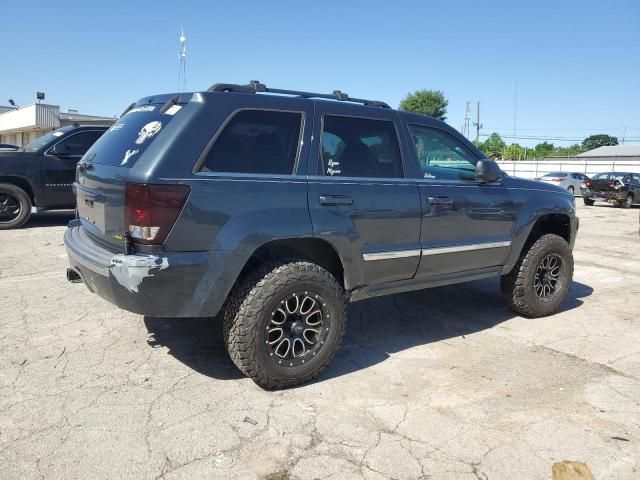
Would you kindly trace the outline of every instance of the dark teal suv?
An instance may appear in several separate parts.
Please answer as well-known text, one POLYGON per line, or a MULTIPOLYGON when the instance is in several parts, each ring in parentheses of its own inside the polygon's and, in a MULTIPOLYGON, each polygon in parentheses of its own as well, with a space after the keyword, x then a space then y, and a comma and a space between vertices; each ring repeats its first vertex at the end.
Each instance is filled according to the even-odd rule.
POLYGON ((132 104, 116 124, 86 153, 79 165, 75 186, 79 218, 71 222, 64 238, 69 258, 68 279, 85 283, 90 290, 118 306, 143 315, 171 317, 221 317, 229 354, 239 369, 264 388, 286 387, 309 380, 326 366, 338 348, 345 329, 345 302, 387 294, 498 276, 511 308, 532 318, 553 313, 567 294, 573 275, 572 249, 578 225, 573 197, 561 188, 507 176, 453 128, 433 118, 394 110, 383 102, 352 98, 340 91, 324 94, 268 88, 257 81, 247 85, 217 84, 205 92, 150 96, 132 104))

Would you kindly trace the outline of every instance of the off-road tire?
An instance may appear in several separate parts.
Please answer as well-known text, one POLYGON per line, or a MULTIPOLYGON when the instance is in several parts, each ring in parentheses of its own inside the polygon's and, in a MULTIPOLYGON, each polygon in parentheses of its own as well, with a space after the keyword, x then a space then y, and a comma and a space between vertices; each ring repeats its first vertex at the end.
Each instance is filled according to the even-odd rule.
POLYGON ((633 195, 632 193, 628 193, 626 197, 624 202, 621 202, 621 206, 626 209, 632 208, 633 204, 633 195))
POLYGON ((233 362, 242 372, 262 388, 271 389, 290 387, 309 381, 320 373, 327 366, 339 347, 345 332, 346 316, 346 301, 343 288, 330 272, 319 266, 303 260, 287 259, 282 261, 267 263, 256 268, 239 281, 230 294, 226 302, 223 313, 223 332, 225 344, 233 362), (277 365, 270 357, 269 352, 264 340, 264 332, 270 321, 271 313, 287 295, 300 290, 309 290, 321 295, 331 320, 327 338, 315 356, 304 363, 293 367, 277 365))
POLYGON ((19 228, 30 218, 32 205, 29 195, 21 188, 15 185, 7 183, 0 183, 0 194, 5 193, 11 196, 17 200, 20 206, 20 212, 17 217, 9 221, 4 222, 0 221, 0 230, 5 230, 19 228))
POLYGON ((548 316, 555 312, 565 298, 571 285, 574 265, 572 253, 566 240, 558 235, 550 234, 545 234, 535 241, 527 251, 523 253, 513 269, 507 274, 501 277, 501 290, 506 297, 511 309, 521 315, 532 318, 548 316), (552 298, 545 301, 541 300, 535 292, 534 285, 536 270, 544 258, 549 255, 557 255, 562 261, 557 289, 552 298))
POLYGON ((587 206, 593 206, 595 202, 594 200, 583 197, 584 204, 587 206))

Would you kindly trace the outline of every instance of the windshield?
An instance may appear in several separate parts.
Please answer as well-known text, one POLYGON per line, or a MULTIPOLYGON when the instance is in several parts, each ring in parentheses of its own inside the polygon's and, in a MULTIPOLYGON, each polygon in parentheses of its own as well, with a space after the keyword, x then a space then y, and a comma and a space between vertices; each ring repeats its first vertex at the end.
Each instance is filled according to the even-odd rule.
POLYGON ((36 139, 29 143, 24 147, 24 151, 29 152, 36 152, 42 149, 47 147, 52 144, 71 129, 73 127, 64 127, 44 135, 36 139))

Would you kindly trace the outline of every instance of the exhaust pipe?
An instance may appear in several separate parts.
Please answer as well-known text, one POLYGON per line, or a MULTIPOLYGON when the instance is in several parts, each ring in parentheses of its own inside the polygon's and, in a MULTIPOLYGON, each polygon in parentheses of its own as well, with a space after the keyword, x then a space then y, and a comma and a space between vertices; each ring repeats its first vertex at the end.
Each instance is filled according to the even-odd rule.
POLYGON ((72 268, 67 268, 66 271, 67 280, 72 283, 82 283, 83 281, 79 272, 72 268))

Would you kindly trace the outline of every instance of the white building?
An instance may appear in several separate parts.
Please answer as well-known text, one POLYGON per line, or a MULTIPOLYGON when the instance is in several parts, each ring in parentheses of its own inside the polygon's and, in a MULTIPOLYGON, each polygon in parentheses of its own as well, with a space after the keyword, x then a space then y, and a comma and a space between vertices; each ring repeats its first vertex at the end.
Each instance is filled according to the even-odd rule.
POLYGON ((85 124, 113 124, 117 118, 81 114, 74 110, 60 111, 60 106, 37 103, 21 107, 0 106, 0 143, 13 144, 22 147, 31 141, 58 128, 78 123, 85 124))

